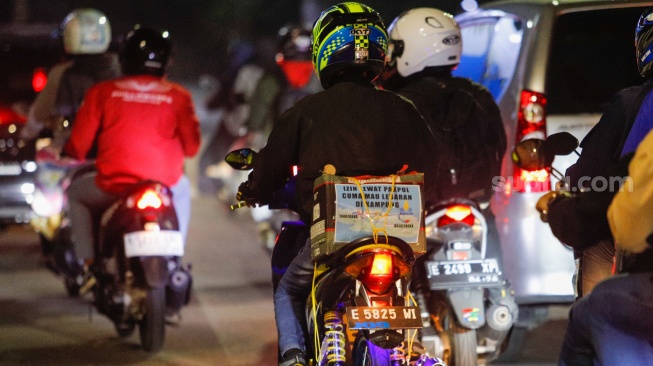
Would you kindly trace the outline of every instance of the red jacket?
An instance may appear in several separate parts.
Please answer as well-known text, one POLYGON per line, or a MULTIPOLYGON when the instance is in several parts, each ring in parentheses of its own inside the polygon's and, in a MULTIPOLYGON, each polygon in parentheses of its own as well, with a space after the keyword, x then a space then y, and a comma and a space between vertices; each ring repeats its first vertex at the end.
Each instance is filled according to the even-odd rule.
POLYGON ((197 153, 200 143, 200 132, 190 93, 180 85, 163 79, 151 76, 129 76, 97 84, 88 91, 74 123, 71 135, 64 149, 67 154, 78 159, 85 159, 96 138, 98 148, 96 162, 98 173, 96 182, 100 188, 109 193, 120 194, 129 185, 145 179, 153 179, 168 185, 174 185, 183 173, 184 158, 193 156, 197 153))

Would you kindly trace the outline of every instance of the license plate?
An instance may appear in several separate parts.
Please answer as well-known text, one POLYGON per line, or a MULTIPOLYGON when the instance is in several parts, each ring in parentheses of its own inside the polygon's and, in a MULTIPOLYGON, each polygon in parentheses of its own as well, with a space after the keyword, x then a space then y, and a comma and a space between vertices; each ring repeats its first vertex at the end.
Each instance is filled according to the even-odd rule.
POLYGON ((455 285, 468 285, 472 284, 479 285, 489 285, 501 283, 501 270, 496 259, 485 259, 483 260, 445 261, 434 261, 426 263, 431 290, 455 285))
POLYGON ((19 175, 22 171, 20 164, 16 163, 0 163, 0 175, 5 176, 12 176, 19 175))
POLYGON ((349 329, 366 329, 370 330, 383 329, 413 329, 422 327, 422 322, 419 309, 418 307, 405 307, 401 306, 387 307, 347 307, 347 320, 349 329))
POLYGON ((125 254, 127 257, 146 256, 183 256, 184 252, 183 238, 181 232, 177 231, 142 231, 129 233, 124 235, 125 254))

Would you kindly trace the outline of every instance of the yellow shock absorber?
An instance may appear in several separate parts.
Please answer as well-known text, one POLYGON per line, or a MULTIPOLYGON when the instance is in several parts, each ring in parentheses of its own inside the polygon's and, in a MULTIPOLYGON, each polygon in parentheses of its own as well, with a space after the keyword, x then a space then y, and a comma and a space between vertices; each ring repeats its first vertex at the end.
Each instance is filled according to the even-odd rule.
POLYGON ((346 361, 345 336, 341 313, 337 311, 327 311, 324 316, 324 323, 326 329, 324 343, 326 346, 326 357, 328 365, 337 365, 339 364, 344 365, 346 361))
POLYGON ((400 344, 391 351, 390 354, 389 358, 391 362, 392 365, 396 364, 397 363, 392 363, 392 361, 397 361, 402 362, 399 364, 403 364, 405 362, 406 358, 405 342, 403 342, 400 344))

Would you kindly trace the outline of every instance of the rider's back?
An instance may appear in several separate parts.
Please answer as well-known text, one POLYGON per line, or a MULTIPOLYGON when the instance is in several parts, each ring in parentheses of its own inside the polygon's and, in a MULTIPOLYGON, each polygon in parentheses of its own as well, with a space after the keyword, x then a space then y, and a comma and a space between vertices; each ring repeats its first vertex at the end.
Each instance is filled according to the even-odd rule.
POLYGON ((437 186, 441 198, 462 197, 473 199, 482 202, 489 202, 492 195, 492 178, 501 175, 501 162, 506 149, 506 136, 499 109, 486 88, 468 79, 453 76, 449 73, 430 74, 426 73, 409 77, 403 85, 396 92, 412 101, 432 128, 440 147, 441 158, 437 186))
POLYGON ((378 90, 371 85, 352 82, 340 82, 325 90, 305 98, 283 114, 270 135, 267 146, 261 150, 260 158, 256 161, 253 173, 262 182, 261 187, 252 187, 268 195, 285 177, 284 173, 288 168, 288 162, 298 159, 300 170, 298 184, 298 200, 302 209, 300 214, 305 221, 311 219, 313 182, 321 173, 326 163, 336 166, 338 175, 387 174, 396 173, 406 163, 410 169, 426 173, 426 187, 428 200, 429 177, 428 170, 434 166, 433 162, 436 155, 433 151, 432 136, 426 123, 411 103, 391 92, 378 90))
POLYGON ((76 157, 85 157, 97 135, 98 153, 96 164, 98 171, 98 183, 105 191, 120 193, 126 186, 144 179, 154 179, 169 185, 175 184, 183 172, 183 164, 185 156, 194 156, 199 146, 199 133, 190 93, 180 85, 155 76, 137 75, 103 82, 90 89, 79 113, 70 139, 66 148, 70 155, 76 157))

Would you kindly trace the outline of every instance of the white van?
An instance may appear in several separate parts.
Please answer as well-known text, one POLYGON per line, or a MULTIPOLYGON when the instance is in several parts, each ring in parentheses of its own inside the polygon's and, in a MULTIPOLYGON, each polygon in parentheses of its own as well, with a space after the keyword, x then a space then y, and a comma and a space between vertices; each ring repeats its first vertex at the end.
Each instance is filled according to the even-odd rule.
MULTIPOLYGON (((520 318, 529 321, 529 310, 546 308, 548 304, 571 303, 574 298, 572 279, 575 269, 572 251, 557 240, 534 208, 537 199, 555 184, 545 171, 529 174, 516 168, 508 157, 515 143, 530 137, 542 138, 555 132, 568 131, 581 140, 598 120, 614 93, 625 87, 642 83, 636 67, 634 41, 636 23, 641 14, 653 1, 511 0, 486 3, 476 10, 455 16, 462 30, 463 54, 456 75, 470 78, 484 85, 491 91, 501 110, 508 139, 508 152, 504 158, 501 181, 492 203, 501 238, 506 273, 512 284, 520 310, 520 318)), ((556 158, 554 168, 563 173, 578 157, 573 154, 563 158, 556 158)))

